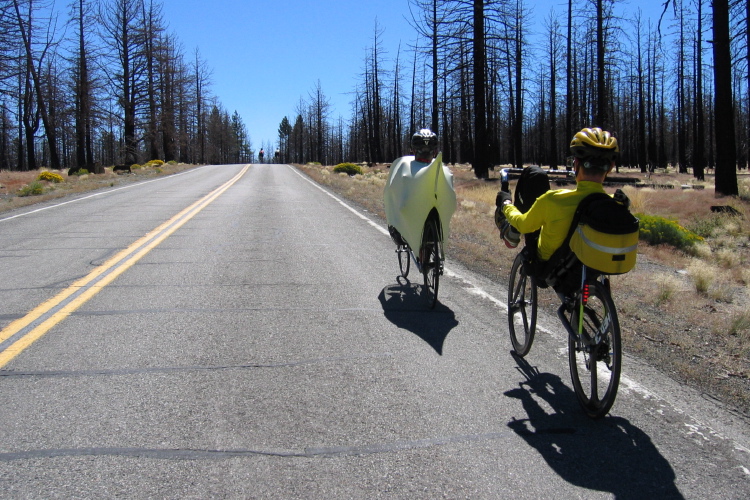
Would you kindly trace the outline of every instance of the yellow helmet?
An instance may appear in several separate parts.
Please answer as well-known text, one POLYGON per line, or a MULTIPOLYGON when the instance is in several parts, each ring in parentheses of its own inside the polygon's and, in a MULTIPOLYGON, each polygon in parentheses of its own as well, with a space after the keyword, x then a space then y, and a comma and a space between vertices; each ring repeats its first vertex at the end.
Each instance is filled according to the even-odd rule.
POLYGON ((615 160, 619 154, 618 140, 607 131, 604 131, 600 128, 596 127, 594 128, 585 128, 575 134, 570 144, 570 150, 573 155, 582 160, 585 168, 593 168, 608 169, 610 166, 610 162, 615 160))

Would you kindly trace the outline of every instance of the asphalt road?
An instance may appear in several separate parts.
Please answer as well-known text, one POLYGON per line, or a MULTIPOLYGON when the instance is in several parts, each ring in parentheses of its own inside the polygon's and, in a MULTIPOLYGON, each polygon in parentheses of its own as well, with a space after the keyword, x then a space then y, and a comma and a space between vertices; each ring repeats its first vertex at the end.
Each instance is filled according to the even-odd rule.
POLYGON ((321 189, 291 167, 282 165, 207 166, 161 179, 0 214, 0 498, 650 498, 750 498, 750 426, 747 420, 634 358, 625 357, 621 390, 610 416, 591 422, 579 409, 569 381, 565 339, 555 317, 540 317, 541 329, 526 363, 512 358, 506 327, 504 285, 470 273, 448 258, 436 310, 426 309, 418 282, 399 282, 395 249, 381 221, 321 189))

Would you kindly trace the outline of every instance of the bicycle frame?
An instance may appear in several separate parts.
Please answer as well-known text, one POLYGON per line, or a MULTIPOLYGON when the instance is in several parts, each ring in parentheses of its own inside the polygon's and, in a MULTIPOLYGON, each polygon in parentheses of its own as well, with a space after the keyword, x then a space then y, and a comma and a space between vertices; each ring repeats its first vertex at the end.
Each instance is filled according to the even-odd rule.
MULTIPOLYGON (((557 315, 571 338, 577 342, 582 342, 586 345, 592 345, 597 343, 602 339, 598 338, 590 339, 587 335, 583 335, 584 309, 587 298, 589 284, 587 281, 587 268, 584 264, 582 268, 580 288, 573 294, 568 295, 558 294, 562 302, 557 311, 557 315), (578 308, 578 313, 577 317, 578 321, 576 325, 572 325, 564 313, 570 310, 569 307, 578 308)), ((595 279, 604 285, 608 292, 610 291, 610 282, 607 275, 601 275, 595 279)), ((600 337, 599 332, 596 337, 600 337)))

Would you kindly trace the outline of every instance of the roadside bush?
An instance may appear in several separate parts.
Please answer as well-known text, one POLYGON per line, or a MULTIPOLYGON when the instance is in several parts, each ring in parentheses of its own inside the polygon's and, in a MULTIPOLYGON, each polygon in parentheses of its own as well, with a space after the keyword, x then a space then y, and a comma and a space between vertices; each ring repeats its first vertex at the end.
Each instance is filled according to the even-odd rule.
POLYGON ((144 167, 143 166, 138 164, 132 164, 130 168, 131 168, 131 171, 136 169, 140 169, 144 167))
POLYGON ((56 173, 48 171, 44 171, 38 175, 37 180, 43 181, 47 181, 51 182, 56 183, 64 182, 64 178, 60 175, 56 173))
POLYGON ((687 271, 693 280, 696 292, 703 295, 707 295, 719 271, 714 267, 698 260, 694 260, 688 267, 687 271))
POLYGON ((688 227, 691 231, 704 238, 710 238, 714 236, 717 231, 724 225, 724 218, 719 214, 712 214, 712 215, 694 220, 688 227))
POLYGON ((633 212, 647 212, 651 204, 651 199, 654 195, 654 190, 650 188, 636 188, 632 186, 624 186, 623 190, 630 200, 630 210, 633 212))
POLYGON ((661 305, 671 300, 677 292, 680 286, 679 281, 673 276, 663 273, 654 276, 654 280, 657 286, 655 301, 657 305, 661 305))
POLYGON ((728 334, 735 336, 740 335, 747 336, 747 333, 750 332, 750 314, 747 312, 740 312, 734 314, 731 318, 728 334))
POLYGON ((79 169, 80 170, 75 171, 75 175, 80 176, 84 175, 88 175, 90 173, 87 169, 83 168, 79 169))
POLYGON ((36 195, 40 195, 44 193, 44 186, 41 181, 36 180, 21 188, 20 188, 18 192, 18 196, 23 197, 36 195))
POLYGON ((143 166, 145 167, 156 167, 164 165, 164 161, 157 159, 156 160, 152 160, 148 162, 143 166))
POLYGON ((635 215, 640 219, 640 239, 652 245, 667 244, 682 250, 688 250, 697 243, 703 241, 702 237, 679 225, 677 221, 658 216, 639 214, 635 215))
POLYGON ((178 164, 178 162, 174 160, 169 160, 171 161, 167 162, 168 164, 173 166, 178 164))
POLYGON ((336 173, 345 173, 351 176, 357 175, 361 175, 362 171, 361 167, 355 164, 351 163, 342 163, 335 166, 333 170, 336 173))

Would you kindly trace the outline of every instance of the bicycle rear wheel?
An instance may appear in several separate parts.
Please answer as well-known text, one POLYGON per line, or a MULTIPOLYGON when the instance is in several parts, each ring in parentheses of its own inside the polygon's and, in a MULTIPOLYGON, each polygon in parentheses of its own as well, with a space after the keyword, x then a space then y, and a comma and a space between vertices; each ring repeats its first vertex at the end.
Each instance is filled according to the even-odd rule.
POLYGON ((407 278, 409 273, 411 259, 409 250, 406 245, 400 245, 397 249, 399 264, 400 271, 403 278, 407 278))
POLYGON ((510 337, 515 353, 522 357, 528 353, 532 345, 535 334, 537 314, 537 288, 534 276, 527 274, 527 269, 524 252, 520 252, 516 257, 512 265, 510 276, 508 295, 508 322, 510 337))
POLYGON ((441 272, 441 245, 436 219, 430 219, 426 222, 424 230, 421 255, 423 259, 422 264, 422 269, 424 277, 424 292, 430 309, 434 308, 437 302, 439 286, 439 279, 441 272))
MULTIPOLYGON (((589 297, 583 308, 583 327, 580 340, 569 336, 569 365, 574 389, 580 404, 590 418, 600 418, 608 413, 615 401, 621 372, 621 340, 619 323, 614 303, 608 290, 600 281, 589 282, 589 297)), ((580 305, 571 315, 571 324, 577 329, 580 305)))

